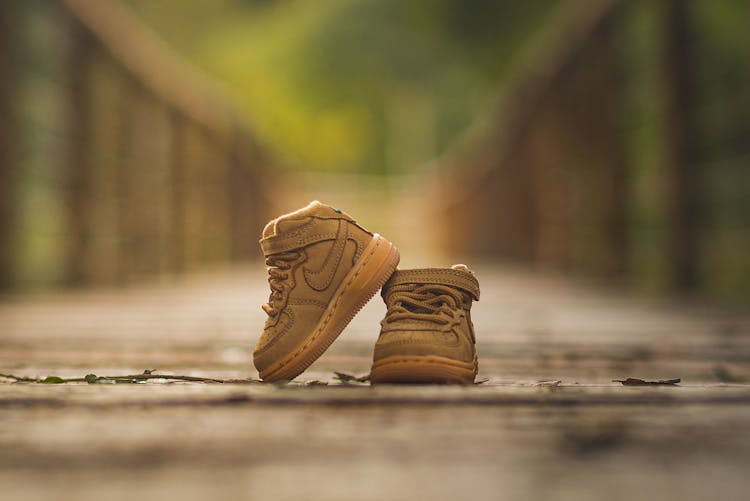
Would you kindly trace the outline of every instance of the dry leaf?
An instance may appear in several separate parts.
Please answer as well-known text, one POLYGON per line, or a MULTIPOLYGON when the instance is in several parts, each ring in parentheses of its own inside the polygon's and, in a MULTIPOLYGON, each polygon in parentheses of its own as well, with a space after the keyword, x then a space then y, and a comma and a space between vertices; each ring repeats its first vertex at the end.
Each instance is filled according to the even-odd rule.
POLYGON ((367 374, 359 377, 349 374, 340 372, 334 372, 335 376, 335 379, 343 383, 364 383, 369 381, 371 375, 367 374))
POLYGON ((653 386, 660 385, 673 386, 681 382, 680 378, 664 380, 651 381, 647 381, 642 379, 634 378, 628 378, 624 380, 611 380, 614 382, 618 382, 626 386, 653 386))

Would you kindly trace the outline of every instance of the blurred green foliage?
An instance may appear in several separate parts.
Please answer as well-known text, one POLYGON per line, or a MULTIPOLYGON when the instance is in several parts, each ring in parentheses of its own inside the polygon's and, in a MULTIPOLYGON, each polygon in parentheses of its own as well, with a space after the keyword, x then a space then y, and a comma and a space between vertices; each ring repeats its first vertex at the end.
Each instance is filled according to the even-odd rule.
POLYGON ((153 30, 198 66, 226 84, 263 138, 292 165, 307 170, 389 173, 410 169, 439 155, 484 111, 513 55, 558 2, 551 0, 529 2, 481 0, 427 0, 418 2, 395 0, 331 0, 316 2, 295 0, 129 0, 130 4, 153 30))

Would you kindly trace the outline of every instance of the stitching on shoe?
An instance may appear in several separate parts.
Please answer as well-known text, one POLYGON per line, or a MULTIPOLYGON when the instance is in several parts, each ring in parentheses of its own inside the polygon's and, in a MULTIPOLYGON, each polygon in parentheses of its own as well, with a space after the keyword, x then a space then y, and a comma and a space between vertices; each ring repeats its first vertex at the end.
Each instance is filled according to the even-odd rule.
MULTIPOLYGON (((454 340, 451 342, 435 342, 429 343, 424 340, 400 340, 379 342, 379 348, 387 346, 393 346, 416 345, 424 344, 428 346, 435 345, 447 348, 454 348, 462 346, 461 340, 461 336, 454 333, 454 340)), ((415 331, 418 332, 426 332, 424 331, 415 331)))
POLYGON ((275 235, 267 238, 267 240, 271 240, 276 238, 280 239, 291 238, 303 233, 305 231, 315 222, 316 218, 313 216, 308 216, 311 220, 289 233, 282 236, 275 235))
POLYGON ((304 247, 309 244, 332 239, 335 239, 337 233, 322 233, 310 235, 304 238, 299 238, 297 239, 284 237, 280 238, 265 239, 260 242, 262 249, 265 253, 272 254, 294 249, 298 247, 304 247))
POLYGON ((287 366, 298 358, 321 334, 332 318, 347 290, 353 282, 361 273, 380 245, 384 243, 385 239, 378 239, 368 255, 363 258, 361 265, 355 274, 351 276, 342 289, 328 315, 321 319, 321 322, 315 332, 305 340, 305 342, 296 349, 291 355, 286 362, 284 362, 273 371, 275 373, 287 366))
POLYGON ((319 270, 315 271, 311 271, 303 267, 303 277, 308 286, 317 291, 322 291, 329 288, 338 270, 346 251, 346 247, 348 239, 349 229, 348 224, 344 221, 339 220, 339 224, 332 247, 329 249, 323 264, 319 270), (319 283, 310 283, 316 281, 321 269, 327 269, 323 287, 318 287, 319 283), (343 235, 341 244, 339 239, 343 235), (333 268, 328 265, 334 264, 333 268))
POLYGON ((319 306, 324 309, 327 307, 327 303, 311 299, 296 299, 287 301, 287 305, 310 305, 319 306))
MULTIPOLYGON (((282 330, 274 333, 273 335, 264 346, 257 351, 257 355, 261 355, 265 353, 278 342, 278 340, 292 328, 294 323, 295 317, 294 311, 290 309, 284 311, 279 314, 279 319, 284 313, 290 318, 282 330)), ((274 327, 278 325, 278 321, 272 326, 274 327)))
POLYGON ((444 284, 454 286, 471 293, 477 301, 481 292, 476 277, 469 275, 465 272, 451 269, 431 268, 425 269, 403 270, 399 270, 393 275, 384 288, 384 292, 387 288, 400 284, 415 283, 422 284, 427 283, 444 284))
POLYGON ((478 365, 475 361, 469 362, 465 362, 434 355, 418 356, 397 356, 388 357, 374 363, 374 366, 378 365, 380 366, 395 365, 411 363, 454 366, 460 368, 465 368, 459 364, 473 365, 475 371, 478 365), (388 358, 394 358, 398 357, 398 360, 388 360, 388 358), (434 360, 437 358, 441 360, 434 360))

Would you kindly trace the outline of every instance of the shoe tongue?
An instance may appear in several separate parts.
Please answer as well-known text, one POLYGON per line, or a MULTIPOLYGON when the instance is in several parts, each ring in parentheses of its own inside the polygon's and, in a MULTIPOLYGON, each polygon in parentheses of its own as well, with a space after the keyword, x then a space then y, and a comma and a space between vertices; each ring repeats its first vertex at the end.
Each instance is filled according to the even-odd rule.
POLYGON ((263 238, 275 236, 282 233, 287 232, 304 225, 308 222, 310 217, 325 212, 325 209, 331 209, 315 199, 306 206, 290 213, 282 215, 268 223, 264 228, 262 235, 263 238))
POLYGON ((273 220, 266 225, 263 231, 262 237, 265 238, 276 236, 293 230, 307 224, 312 217, 316 217, 324 219, 344 219, 354 221, 351 217, 339 210, 315 200, 304 207, 293 212, 281 216, 273 220))
POLYGON ((262 234, 262 238, 266 238, 275 235, 276 224, 276 220, 275 219, 266 224, 266 225, 263 230, 262 234))
POLYGON ((462 264, 456 264, 451 266, 451 269, 463 271, 469 273, 473 275, 473 273, 466 265, 462 264))
POLYGON ((406 284, 428 284, 445 285, 462 289, 471 295, 474 300, 479 300, 480 291, 477 279, 473 272, 465 265, 461 264, 457 264, 449 268, 430 268, 406 270, 398 270, 393 274, 384 288, 384 291, 396 286, 406 284))

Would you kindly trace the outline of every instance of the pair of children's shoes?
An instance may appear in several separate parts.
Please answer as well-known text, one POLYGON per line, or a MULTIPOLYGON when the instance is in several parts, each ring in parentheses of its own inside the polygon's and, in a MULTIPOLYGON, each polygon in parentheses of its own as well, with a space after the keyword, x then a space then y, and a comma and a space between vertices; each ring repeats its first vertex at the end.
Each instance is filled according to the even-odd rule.
POLYGON ((479 299, 479 285, 473 273, 464 265, 442 268, 398 270, 399 252, 393 244, 379 235, 368 232, 342 211, 315 201, 303 208, 273 220, 265 226, 260 244, 265 256, 271 293, 268 302, 262 306, 268 316, 262 335, 254 350, 254 363, 264 381, 291 380, 308 368, 332 343, 361 308, 381 289, 387 310, 375 348, 370 378, 372 383, 473 383, 478 368, 475 347, 475 336, 470 316, 471 302, 479 299))

